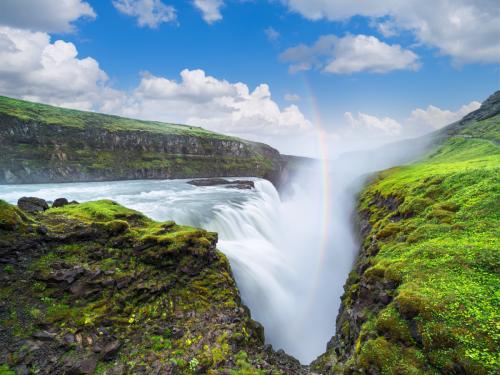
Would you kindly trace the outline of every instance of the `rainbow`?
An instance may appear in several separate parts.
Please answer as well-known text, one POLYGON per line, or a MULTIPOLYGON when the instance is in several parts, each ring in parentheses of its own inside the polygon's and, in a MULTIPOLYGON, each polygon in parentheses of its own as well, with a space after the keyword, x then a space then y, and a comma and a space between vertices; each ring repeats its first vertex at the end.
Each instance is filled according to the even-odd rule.
POLYGON ((306 309, 303 310, 303 316, 298 320, 297 324, 301 324, 308 315, 307 309, 314 306, 315 292, 317 291, 322 270, 328 250, 329 235, 332 229, 331 217, 332 207, 332 194, 330 174, 330 160, 328 134, 323 122, 321 112, 316 97, 310 84, 305 74, 303 74, 303 81, 310 103, 313 116, 313 124, 317 134, 319 149, 319 154, 321 166, 321 181, 323 201, 321 214, 322 218, 320 233, 321 238, 315 273, 311 275, 313 279, 310 287, 307 293, 306 304, 306 309))

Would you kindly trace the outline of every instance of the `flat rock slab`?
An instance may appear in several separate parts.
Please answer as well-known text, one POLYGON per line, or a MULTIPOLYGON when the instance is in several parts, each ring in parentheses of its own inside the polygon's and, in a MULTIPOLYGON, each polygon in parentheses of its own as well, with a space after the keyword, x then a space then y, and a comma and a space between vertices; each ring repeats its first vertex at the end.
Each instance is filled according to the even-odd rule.
POLYGON ((196 186, 200 187, 217 186, 225 186, 228 188, 232 188, 245 190, 254 189, 255 185, 254 181, 248 180, 232 180, 234 181, 218 178, 211 179, 198 179, 189 181, 186 183, 196 186))

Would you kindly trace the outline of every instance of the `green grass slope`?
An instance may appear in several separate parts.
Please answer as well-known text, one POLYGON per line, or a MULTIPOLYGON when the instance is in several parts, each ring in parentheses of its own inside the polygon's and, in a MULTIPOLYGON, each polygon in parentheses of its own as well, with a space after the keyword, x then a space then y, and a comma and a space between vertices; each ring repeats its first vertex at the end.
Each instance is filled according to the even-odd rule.
POLYGON ((278 185, 282 168, 282 161, 279 152, 270 146, 220 134, 197 127, 131 119, 103 114, 67 109, 0 96, 0 183, 31 183, 117 180, 243 176, 264 177, 278 185))
POLYGON ((337 323, 337 334, 329 344, 327 352, 316 361, 313 367, 325 373, 416 374, 497 374, 500 369, 500 292, 500 148, 498 144, 500 133, 500 114, 480 121, 472 121, 456 131, 423 160, 411 165, 393 168, 379 173, 361 194, 359 208, 364 239, 360 256, 346 284, 340 313, 337 323))
POLYGON ((216 139, 229 140, 236 138, 209 131, 200 127, 151 121, 145 121, 116 116, 97 113, 63 108, 6 97, 0 95, 0 114, 11 116, 25 122, 33 121, 41 124, 52 125, 58 125, 66 127, 83 128, 95 127, 112 131, 144 131, 152 133, 198 136, 216 139))

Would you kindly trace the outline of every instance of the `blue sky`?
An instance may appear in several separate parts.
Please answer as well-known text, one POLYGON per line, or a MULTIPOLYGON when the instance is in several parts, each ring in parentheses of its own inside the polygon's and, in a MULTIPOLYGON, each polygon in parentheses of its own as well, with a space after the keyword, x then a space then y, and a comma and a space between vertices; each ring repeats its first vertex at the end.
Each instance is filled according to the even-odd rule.
POLYGON ((276 146, 293 149, 318 123, 318 113, 323 128, 333 140, 362 138, 378 140, 390 140, 433 130, 477 107, 478 103, 500 87, 500 19, 494 1, 433 1, 437 15, 424 9, 423 2, 410 0, 402 6, 391 0, 375 2, 365 6, 360 2, 316 0, 231 0, 198 0, 194 1, 154 0, 65 0, 61 2, 50 0, 6 0, 0 8, 0 62, 14 63, 23 53, 33 58, 35 47, 25 47, 23 43, 43 34, 51 39, 36 42, 42 58, 32 62, 31 69, 42 64, 39 76, 32 78, 26 71, 0 68, 0 93, 70 107, 109 112, 142 118, 179 122, 190 122, 220 131, 266 141, 276 146), (238 103, 247 101, 247 94, 234 94, 238 81, 247 86, 250 95, 259 84, 267 84, 269 92, 241 107, 238 103), (212 84, 204 78, 197 81, 201 86, 183 85, 179 73, 186 69, 192 72, 198 69, 218 82, 212 84), (43 59, 45 47, 56 44, 57 56, 64 54, 65 69, 59 61, 52 67, 43 59), (225 107, 218 102, 209 104, 207 98, 214 86, 225 107), (54 83, 60 77, 63 87, 54 94, 47 87, 58 88, 54 83), (283 126, 288 122, 296 122, 296 126, 283 126), (315 43, 322 38, 325 42, 321 46, 315 43), (52 77, 45 87, 43 79, 52 77), (175 102, 174 110, 165 110, 175 102), (179 107, 187 108, 184 116, 179 107))

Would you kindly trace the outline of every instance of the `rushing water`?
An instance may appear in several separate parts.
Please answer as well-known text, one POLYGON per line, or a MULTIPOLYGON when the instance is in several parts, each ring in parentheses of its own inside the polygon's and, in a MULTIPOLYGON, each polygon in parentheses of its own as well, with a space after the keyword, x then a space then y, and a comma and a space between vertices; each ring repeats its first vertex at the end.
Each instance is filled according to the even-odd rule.
POLYGON ((220 233, 218 248, 228 256, 245 304, 249 305, 253 318, 265 325, 266 340, 277 349, 282 348, 306 364, 324 351, 326 343, 335 331, 334 322, 344 281, 351 264, 353 255, 346 256, 343 252, 353 253, 350 247, 335 246, 333 237, 337 244, 352 241, 345 229, 329 221, 331 206, 324 200, 325 188, 320 181, 309 176, 304 179, 309 183, 293 186, 293 191, 282 201, 272 184, 265 180, 255 179, 256 190, 240 190, 223 187, 197 187, 187 184, 185 180, 123 181, 87 183, 46 184, 0 186, 0 199, 15 203, 20 196, 34 196, 50 200, 63 197, 80 202, 101 199, 111 199, 143 213, 156 220, 174 220, 178 223, 200 227, 220 233))

